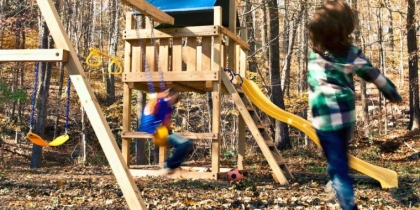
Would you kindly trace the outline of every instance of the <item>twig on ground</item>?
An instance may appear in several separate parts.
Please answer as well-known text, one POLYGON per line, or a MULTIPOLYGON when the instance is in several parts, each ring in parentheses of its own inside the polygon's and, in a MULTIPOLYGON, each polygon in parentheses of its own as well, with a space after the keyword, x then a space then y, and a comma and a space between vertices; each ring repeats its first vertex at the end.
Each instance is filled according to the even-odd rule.
POLYGON ((419 151, 415 149, 407 143, 405 141, 404 144, 407 145, 407 147, 408 147, 417 153, 419 153, 419 151))

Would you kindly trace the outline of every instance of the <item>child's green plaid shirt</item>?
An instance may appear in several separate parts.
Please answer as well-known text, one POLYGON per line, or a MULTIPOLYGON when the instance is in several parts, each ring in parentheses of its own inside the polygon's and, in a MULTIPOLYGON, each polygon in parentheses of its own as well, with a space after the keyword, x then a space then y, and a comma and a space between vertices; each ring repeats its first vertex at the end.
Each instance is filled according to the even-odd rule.
POLYGON ((356 122, 355 113, 355 98, 353 76, 353 72, 368 82, 373 82, 384 95, 385 97, 393 102, 400 102, 401 98, 397 92, 393 83, 382 74, 377 68, 373 67, 369 60, 366 58, 359 48, 351 46, 346 57, 342 57, 332 54, 320 55, 314 52, 310 52, 308 67, 308 82, 310 87, 309 96, 309 104, 312 111, 313 119, 313 125, 316 129, 324 131, 334 131, 346 127, 351 126, 356 122))

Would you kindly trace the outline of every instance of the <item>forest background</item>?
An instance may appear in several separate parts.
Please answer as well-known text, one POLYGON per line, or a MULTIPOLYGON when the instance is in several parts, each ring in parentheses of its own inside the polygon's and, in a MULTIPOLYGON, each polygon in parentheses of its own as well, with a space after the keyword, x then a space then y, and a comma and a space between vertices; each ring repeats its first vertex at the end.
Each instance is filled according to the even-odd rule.
MULTIPOLYGON (((353 35, 354 41, 380 70, 394 81, 403 97, 403 104, 389 105, 372 84, 367 84, 355 77, 356 85, 358 122, 355 128, 355 136, 352 142, 353 154, 384 167, 409 174, 420 174, 418 167, 411 167, 418 159, 420 144, 418 133, 420 114, 418 76, 418 43, 420 31, 419 21, 420 1, 374 0, 365 1, 349 0, 349 4, 355 9, 357 16, 357 28, 353 35), (409 160, 408 166, 398 166, 394 161, 409 160)), ((107 161, 86 116, 75 91, 71 89, 71 109, 66 111, 66 94, 67 75, 61 63, 39 63, 38 81, 34 82, 36 63, 10 62, 0 64, 0 131, 2 146, 1 163, 5 168, 24 165, 36 168, 48 165, 107 165, 107 161), (68 131, 71 138, 65 145, 55 148, 42 148, 31 144, 25 137, 31 127, 30 118, 34 114, 33 131, 50 140, 64 132, 65 116, 69 113, 68 131), (16 155, 23 157, 21 162, 5 161, 16 155), (37 93, 35 107, 32 107, 35 89, 37 93)), ((322 1, 296 1, 248 0, 238 2, 238 13, 241 26, 247 28, 249 45, 247 78, 254 80, 277 106, 304 118, 310 119, 307 100, 307 65, 308 40, 305 25, 314 10, 322 1)), ((69 0, 55 0, 55 4, 80 60, 85 61, 92 47, 123 60, 124 48, 122 33, 125 22, 125 12, 134 10, 115 0, 95 0, 91 1, 69 0)), ((49 32, 34 0, 0 0, 0 49, 19 49, 54 48, 54 41, 48 36, 49 32)), ((84 64, 86 74, 118 143, 121 142, 122 97, 121 78, 107 73, 108 62, 105 58, 101 68, 92 68, 84 64)), ((195 93, 183 93, 181 102, 176 108, 174 119, 177 131, 208 132, 211 128, 208 96, 195 93)), ((293 157, 322 156, 319 150, 299 130, 271 119, 261 112, 260 116, 264 120, 276 142, 276 146, 295 164, 293 157)), ((223 164, 230 166, 235 164, 237 133, 236 127, 239 114, 229 96, 223 96, 222 125, 222 138, 223 164)), ((137 140, 132 149, 140 152, 130 161, 137 164, 153 164, 157 160, 151 140, 137 140)), ((196 143, 188 161, 210 162, 210 141, 203 140, 196 143)), ((132 111, 133 119, 138 119, 146 94, 138 92, 133 103, 138 105, 132 111)), ((256 143, 248 133, 247 138, 247 149, 254 163, 258 151, 256 143)), ((316 165, 301 170, 305 172, 326 173, 322 166, 316 165)), ((138 121, 133 121, 133 130, 137 127, 138 121)))

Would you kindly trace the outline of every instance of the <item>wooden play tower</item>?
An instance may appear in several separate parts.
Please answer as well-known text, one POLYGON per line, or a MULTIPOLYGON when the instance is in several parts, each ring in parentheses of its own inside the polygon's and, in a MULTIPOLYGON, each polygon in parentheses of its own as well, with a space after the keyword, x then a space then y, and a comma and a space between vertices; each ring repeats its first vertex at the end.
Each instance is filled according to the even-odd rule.
MULTIPOLYGON (((122 35, 125 42, 125 63, 122 78, 124 85, 124 98, 122 143, 122 153, 133 176, 139 177, 143 176, 158 175, 162 173, 158 170, 145 169, 140 166, 130 166, 130 145, 133 139, 140 138, 151 138, 151 135, 131 130, 131 126, 134 119, 131 118, 132 90, 150 91, 147 82, 153 82, 155 89, 159 90, 160 82, 164 81, 166 87, 175 87, 181 91, 203 93, 211 92, 212 98, 212 128, 211 133, 180 133, 193 141, 206 139, 211 140, 211 168, 185 167, 190 170, 181 170, 174 175, 174 177, 216 179, 225 177, 228 168, 220 168, 220 146, 223 140, 220 135, 221 103, 220 97, 222 93, 231 95, 240 113, 238 149, 238 168, 244 170, 244 165, 243 161, 245 152, 245 124, 252 134, 273 171, 273 177, 282 184, 288 184, 287 178, 292 178, 282 157, 275 147, 271 136, 266 132, 266 128, 261 122, 251 104, 241 90, 240 85, 232 84, 230 75, 225 73, 226 69, 244 78, 247 64, 247 52, 249 47, 246 41, 246 28, 237 27, 236 0, 217 1, 213 0, 208 0, 209 4, 203 11, 202 7, 197 10, 191 7, 185 8, 185 14, 183 14, 182 8, 166 8, 169 12, 174 10, 175 22, 171 27, 166 25, 154 28, 147 20, 145 29, 135 28, 138 14, 131 12, 126 14, 126 28, 122 35), (194 23, 194 18, 203 19, 210 17, 210 21, 201 20, 199 25, 194 23), (222 1, 226 8, 216 5, 222 1), (177 17, 182 18, 186 21, 177 21, 177 17), (206 14, 200 16, 200 12, 206 14), (191 15, 188 19, 186 15, 191 15)), ((159 152, 159 165, 162 166, 167 155, 166 147, 160 147, 159 152)), ((170 7, 166 3, 163 7, 170 7)), ((154 2, 159 4, 159 0, 154 2)))

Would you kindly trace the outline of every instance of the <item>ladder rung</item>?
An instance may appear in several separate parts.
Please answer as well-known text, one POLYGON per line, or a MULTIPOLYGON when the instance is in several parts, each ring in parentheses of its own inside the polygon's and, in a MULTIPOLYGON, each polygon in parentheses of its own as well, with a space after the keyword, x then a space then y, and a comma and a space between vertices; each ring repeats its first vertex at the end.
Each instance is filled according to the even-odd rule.
POLYGON ((251 106, 246 106, 247 110, 250 112, 255 112, 255 109, 251 106))
POLYGON ((245 92, 240 88, 236 89, 236 90, 238 93, 243 94, 245 92))
POLYGON ((256 125, 258 129, 263 130, 261 129, 266 129, 266 127, 265 126, 261 124, 258 124, 256 125))
POLYGON ((285 165, 286 163, 286 162, 279 152, 275 147, 272 151, 272 154, 274 158, 278 164, 279 165, 285 165), (274 150, 276 151, 273 151, 274 150))
POLYGON ((275 145, 273 141, 271 140, 265 140, 265 142, 269 148, 275 147, 275 145))

